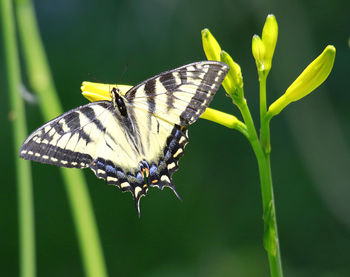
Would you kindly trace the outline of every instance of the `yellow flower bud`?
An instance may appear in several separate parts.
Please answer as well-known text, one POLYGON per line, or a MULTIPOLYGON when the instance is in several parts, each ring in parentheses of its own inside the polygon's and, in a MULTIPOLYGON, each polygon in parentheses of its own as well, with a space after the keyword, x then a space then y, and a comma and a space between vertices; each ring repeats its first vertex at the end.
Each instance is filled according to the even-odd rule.
POLYGON ((285 93, 270 106, 268 112, 268 116, 271 117, 280 113, 282 109, 292 102, 296 101, 304 97, 310 93, 323 83, 331 72, 334 63, 336 51, 335 47, 329 44, 325 49, 313 62, 309 64, 306 68, 298 77, 288 88, 285 93))
POLYGON ((203 114, 201 116, 202 119, 204 119, 212 121, 222 125, 226 127, 236 129, 240 131, 247 136, 247 129, 246 125, 233 115, 222 112, 214 109, 208 108, 207 108, 203 114))
POLYGON ((262 40, 261 39, 258 35, 254 35, 252 39, 252 53, 256 62, 257 67, 258 71, 263 71, 265 68, 264 62, 265 52, 265 47, 262 40))
POLYGON ((271 64, 275 48, 277 42, 278 34, 278 27, 276 19, 274 15, 270 14, 271 15, 268 15, 262 31, 262 41, 265 47, 264 64, 266 72, 267 70, 268 72, 271 68, 271 64))
POLYGON ((203 29, 201 32, 202 38, 202 42, 204 51, 208 60, 213 60, 220 61, 221 46, 220 48, 220 46, 213 35, 212 35, 208 29, 203 29))
POLYGON ((233 84, 234 88, 234 89, 243 87, 243 79, 240 66, 235 62, 233 60, 230 55, 226 52, 225 51, 221 51, 220 57, 221 61, 229 65, 230 69, 224 80, 224 83, 226 79, 230 79, 233 84))
POLYGON ((92 102, 104 100, 110 101, 111 99, 110 93, 113 87, 117 87, 121 93, 122 94, 124 95, 132 86, 126 85, 108 84, 96 83, 84 81, 82 84, 81 88, 83 96, 92 102))
POLYGON ((234 102, 238 101, 244 97, 243 92, 243 79, 240 66, 236 63, 233 60, 229 54, 224 51, 221 51, 221 56, 220 54, 221 61, 229 65, 230 69, 224 80, 222 84, 226 92, 233 98, 234 102))

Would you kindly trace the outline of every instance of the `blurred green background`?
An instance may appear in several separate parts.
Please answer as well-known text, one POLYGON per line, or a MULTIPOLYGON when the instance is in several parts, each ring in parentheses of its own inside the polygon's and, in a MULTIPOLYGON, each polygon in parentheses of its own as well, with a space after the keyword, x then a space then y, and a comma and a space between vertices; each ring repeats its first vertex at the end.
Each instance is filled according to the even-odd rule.
MULTIPOLYGON (((320 54, 327 44, 333 44, 338 51, 333 71, 326 82, 315 92, 301 101, 291 105, 272 121, 271 129, 272 147, 272 167, 282 259, 286 276, 350 276, 350 129, 348 121, 350 117, 349 69, 350 61, 349 39, 350 33, 350 1, 234 1, 224 0, 210 1, 161 0, 123 1, 50 1, 36 0, 35 4, 38 21, 57 89, 66 111, 88 102, 80 94, 81 81, 135 84, 160 72, 188 63, 205 59, 202 49, 200 31, 208 27, 221 45, 241 66, 245 83, 245 95, 256 122, 258 118, 258 83, 254 60, 251 54, 251 39, 254 33, 260 34, 268 12, 275 14, 279 25, 279 38, 268 83, 268 99, 271 104, 316 56, 320 54)), ((108 270, 111 276, 269 276, 268 263, 262 244, 262 208, 257 165, 249 144, 240 133, 201 119, 189 128, 190 143, 173 179, 184 202, 179 202, 169 188, 162 191, 151 189, 147 197, 141 200, 142 218, 138 219, 131 195, 106 185, 89 170, 84 170, 92 199, 108 270)), ((74 227, 60 173, 56 167, 33 163, 38 276, 84 276, 74 227)), ((0 260, 1 276, 18 276, 18 232, 16 186, 11 125, 4 66, 1 62, 1 85, 0 117, 2 129, 0 138, 2 158, 0 162, 2 177, 0 199, 1 220, 0 239, 0 260)), ((238 111, 221 89, 210 106, 239 116, 238 111)), ((30 132, 44 123, 37 104, 27 104, 27 120, 30 132)), ((5 55, 1 50, 1 61, 5 55)))

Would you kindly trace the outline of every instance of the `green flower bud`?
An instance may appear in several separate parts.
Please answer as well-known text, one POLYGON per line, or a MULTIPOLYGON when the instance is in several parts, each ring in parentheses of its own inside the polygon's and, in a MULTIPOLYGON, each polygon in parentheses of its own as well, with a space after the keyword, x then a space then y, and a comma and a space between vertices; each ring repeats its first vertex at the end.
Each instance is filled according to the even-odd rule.
POLYGON ((327 78, 332 70, 335 58, 336 50, 334 46, 330 45, 325 48, 325 49, 313 62, 309 64, 306 68, 298 77, 288 88, 285 93, 270 106, 268 112, 268 116, 271 117, 276 115, 280 113, 282 109, 292 102, 296 101, 304 97, 310 93, 323 83, 327 78))
POLYGON ((243 86, 243 79, 240 66, 235 62, 234 62, 232 58, 227 52, 223 51, 221 51, 220 57, 221 61, 229 65, 230 69, 225 79, 229 79, 233 81, 232 82, 235 88, 242 88, 243 86))
POLYGON ((274 52, 277 41, 278 35, 278 27, 276 19, 274 15, 270 14, 271 15, 268 15, 262 31, 262 41, 265 47, 264 63, 265 69, 267 72, 271 69, 271 65, 274 52))
POLYGON ((221 48, 220 46, 213 35, 212 35, 208 29, 204 29, 201 31, 202 37, 202 42, 204 51, 208 60, 211 60, 220 61, 220 56, 221 48))
POLYGON ((262 71, 265 70, 264 60, 265 54, 265 47, 262 40, 258 35, 254 35, 252 39, 252 53, 254 57, 257 67, 258 71, 262 71))
POLYGON ((229 54, 224 51, 221 51, 221 56, 220 54, 221 61, 229 65, 230 69, 224 80, 222 84, 227 93, 233 98, 243 98, 243 79, 240 66, 236 63, 235 63, 229 54))

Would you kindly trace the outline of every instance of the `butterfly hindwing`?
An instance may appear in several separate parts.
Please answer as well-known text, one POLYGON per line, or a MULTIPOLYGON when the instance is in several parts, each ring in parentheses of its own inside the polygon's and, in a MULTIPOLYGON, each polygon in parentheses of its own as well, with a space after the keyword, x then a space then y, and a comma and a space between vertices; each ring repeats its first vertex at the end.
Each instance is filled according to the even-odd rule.
POLYGON ((140 109, 135 108, 133 111, 133 115, 136 121, 135 128, 140 135, 140 145, 139 149, 142 159, 147 166, 147 170, 149 171, 149 186, 156 186, 162 189, 164 186, 168 186, 173 189, 178 197, 171 179, 172 175, 178 167, 178 159, 183 155, 185 147, 188 141, 187 130, 184 126, 180 126, 158 118, 150 113, 140 109))
POLYGON ((129 90, 125 96, 118 94, 117 100, 94 102, 77 108, 67 112, 47 123, 32 133, 25 141, 21 147, 20 154, 22 158, 63 167, 91 168, 97 177, 103 179, 109 184, 117 185, 122 191, 131 191, 138 212, 140 216, 139 202, 141 197, 145 195, 150 187, 157 187, 162 189, 166 186, 170 187, 179 198, 172 180, 173 173, 177 170, 180 157, 184 154, 184 148, 188 142, 188 138, 186 125, 193 123, 204 111, 209 104, 220 85, 228 70, 228 66, 218 62, 209 61, 190 64, 158 75, 145 81, 129 90))

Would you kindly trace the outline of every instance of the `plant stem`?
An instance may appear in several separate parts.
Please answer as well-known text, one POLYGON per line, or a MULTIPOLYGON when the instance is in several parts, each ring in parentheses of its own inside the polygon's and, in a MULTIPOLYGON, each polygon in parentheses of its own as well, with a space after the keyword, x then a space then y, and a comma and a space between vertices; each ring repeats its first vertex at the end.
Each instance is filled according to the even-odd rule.
POLYGON ((18 157, 19 147, 27 135, 24 104, 20 94, 21 88, 21 81, 17 42, 16 38, 14 14, 11 0, 1 0, 1 11, 3 31, 3 36, 6 64, 8 87, 10 98, 10 105, 11 109, 10 113, 13 123, 14 147, 14 154, 16 165, 18 192, 19 235, 19 256, 20 276, 25 277, 33 277, 36 275, 35 248, 35 233, 32 183, 30 163, 18 157))
MULTIPOLYGON (((24 56, 26 63, 27 73, 31 86, 37 94, 39 98, 42 111, 45 120, 49 120, 62 113, 62 109, 52 79, 45 53, 38 30, 33 4, 30 0, 17 0, 16 5, 20 35, 23 46, 24 56)), ((106 277, 107 273, 95 219, 90 198, 88 193, 87 186, 82 173, 78 170, 62 168, 62 173, 72 212, 75 225, 84 267, 86 275, 92 277, 106 277)))
POLYGON ((261 143, 263 150, 265 154, 269 154, 271 152, 270 139, 270 133, 269 120, 267 117, 266 93, 266 81, 267 75, 262 72, 259 73, 260 95, 260 135, 261 143))
POLYGON ((275 205, 274 198, 270 165, 270 159, 269 155, 266 156, 260 155, 256 157, 258 162, 262 196, 263 203, 263 207, 264 233, 264 247, 267 252, 269 261, 270 268, 270 272, 272 277, 282 277, 283 275, 280 252, 279 240, 278 235, 277 224, 275 212, 275 205))
MULTIPOLYGON (((235 102, 240 110, 247 128, 248 134, 248 139, 252 147, 258 162, 260 180, 263 206, 264 234, 264 246, 268 255, 271 277, 282 277, 283 275, 281 262, 280 251, 277 228, 273 190, 270 163, 270 151, 265 151, 270 148, 269 121, 265 118, 266 108, 265 109, 265 113, 263 114, 264 120, 262 120, 262 129, 265 129, 260 133, 262 134, 261 141, 259 141, 252 117, 245 99, 237 102, 237 98, 235 102), (262 141, 265 141, 266 148, 263 146, 262 141)), ((265 77, 263 84, 266 98, 266 79, 265 77)), ((266 107, 266 103, 261 105, 261 107, 266 107)))
POLYGON ((247 127, 248 137, 248 139, 252 146, 253 150, 255 154, 261 151, 260 143, 259 140, 253 120, 247 104, 246 99, 243 98, 241 101, 237 101, 235 102, 238 107, 239 108, 245 123, 247 127))
POLYGON ((281 260, 276 216, 275 209, 275 204, 272 181, 270 157, 271 148, 270 139, 270 128, 269 126, 270 120, 267 115, 266 96, 266 81, 267 75, 263 72, 259 72, 260 94, 260 138, 261 144, 260 142, 261 151, 255 153, 258 162, 260 179, 263 204, 264 236, 264 247, 268 254, 271 277, 282 277, 283 275, 281 260))
POLYGON ((262 73, 264 72, 259 72, 259 81, 260 99, 260 123, 262 126, 262 122, 265 117, 266 111, 267 111, 266 98, 266 76, 262 73))

